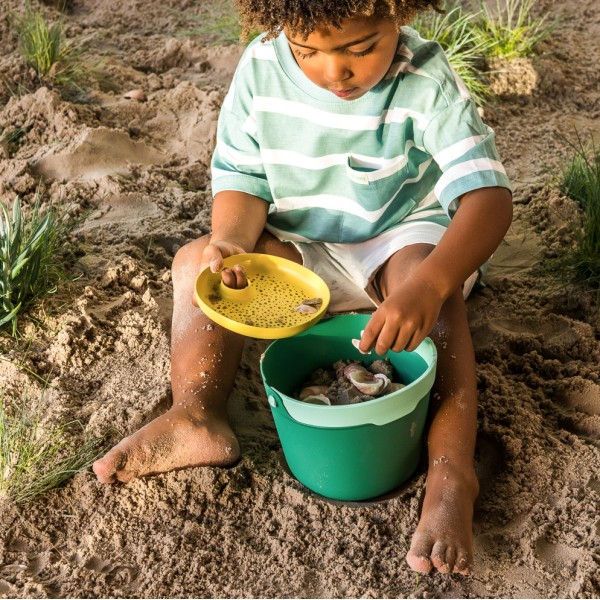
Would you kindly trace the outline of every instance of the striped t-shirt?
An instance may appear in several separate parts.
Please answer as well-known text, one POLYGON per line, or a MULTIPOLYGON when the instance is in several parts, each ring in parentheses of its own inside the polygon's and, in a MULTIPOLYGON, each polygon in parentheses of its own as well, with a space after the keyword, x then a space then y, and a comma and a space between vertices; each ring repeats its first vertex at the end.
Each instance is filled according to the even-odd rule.
POLYGON ((384 79, 357 100, 346 101, 312 83, 298 67, 284 34, 263 44, 259 38, 249 45, 240 61, 220 113, 216 147, 212 162, 212 191, 236 190, 255 195, 270 203, 266 227, 282 240, 352 243, 364 241, 405 222, 424 220, 447 226, 456 206, 457 197, 483 186, 511 187, 495 148, 494 133, 482 121, 462 81, 455 74, 438 44, 420 38, 414 30, 405 27, 400 37, 396 57, 384 79))

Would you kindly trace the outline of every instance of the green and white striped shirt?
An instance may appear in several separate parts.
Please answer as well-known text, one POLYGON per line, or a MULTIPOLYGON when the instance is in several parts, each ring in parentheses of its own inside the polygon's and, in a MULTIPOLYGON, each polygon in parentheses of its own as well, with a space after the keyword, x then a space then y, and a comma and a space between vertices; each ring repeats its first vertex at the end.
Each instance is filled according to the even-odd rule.
POLYGON ((352 243, 364 241, 405 222, 424 220, 447 226, 456 206, 456 199, 467 192, 489 186, 511 187, 496 150, 493 131, 483 123, 464 85, 451 68, 439 45, 422 39, 413 29, 403 28, 395 60, 383 80, 363 96, 353 101, 346 101, 312 83, 297 65, 284 34, 269 42, 253 41, 244 52, 221 110, 212 167, 212 191, 236 190, 252 194, 270 203, 267 228, 282 240, 352 243))

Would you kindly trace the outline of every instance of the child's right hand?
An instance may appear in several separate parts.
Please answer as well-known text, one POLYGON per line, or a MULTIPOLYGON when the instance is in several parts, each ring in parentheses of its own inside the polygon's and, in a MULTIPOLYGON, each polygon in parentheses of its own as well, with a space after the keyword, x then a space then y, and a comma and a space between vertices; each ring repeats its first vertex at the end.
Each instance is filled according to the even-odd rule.
POLYGON ((221 271, 221 276, 224 284, 229 287, 237 289, 241 289, 247 286, 247 277, 241 265, 236 265, 232 268, 223 268, 223 259, 233 255, 246 253, 245 249, 238 245, 230 242, 219 240, 211 241, 205 248, 202 255, 201 271, 208 267, 214 273, 221 271))

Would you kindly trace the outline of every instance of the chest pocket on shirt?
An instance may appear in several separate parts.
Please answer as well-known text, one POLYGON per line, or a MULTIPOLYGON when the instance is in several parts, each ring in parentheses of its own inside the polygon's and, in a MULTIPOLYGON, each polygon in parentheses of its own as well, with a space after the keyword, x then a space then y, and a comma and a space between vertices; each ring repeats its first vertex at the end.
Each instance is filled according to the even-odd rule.
POLYGON ((394 198, 394 219, 397 223, 412 210, 416 203, 411 197, 400 189, 409 176, 408 160, 404 155, 390 160, 362 157, 350 154, 347 159, 346 172, 354 199, 365 208, 371 211, 384 207, 394 198))

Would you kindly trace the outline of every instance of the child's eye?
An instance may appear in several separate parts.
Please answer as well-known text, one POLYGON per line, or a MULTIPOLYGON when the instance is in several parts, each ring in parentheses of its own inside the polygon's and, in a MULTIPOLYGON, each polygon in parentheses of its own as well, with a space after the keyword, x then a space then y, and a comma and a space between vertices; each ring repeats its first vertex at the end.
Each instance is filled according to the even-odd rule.
POLYGON ((316 53, 316 51, 308 52, 309 53, 304 53, 297 49, 293 50, 297 56, 302 59, 307 59, 313 57, 316 53))
POLYGON ((375 46, 376 45, 372 45, 372 46, 363 51, 359 52, 353 52, 349 50, 348 51, 349 54, 354 57, 360 57, 365 56, 369 54, 374 50, 375 46))

